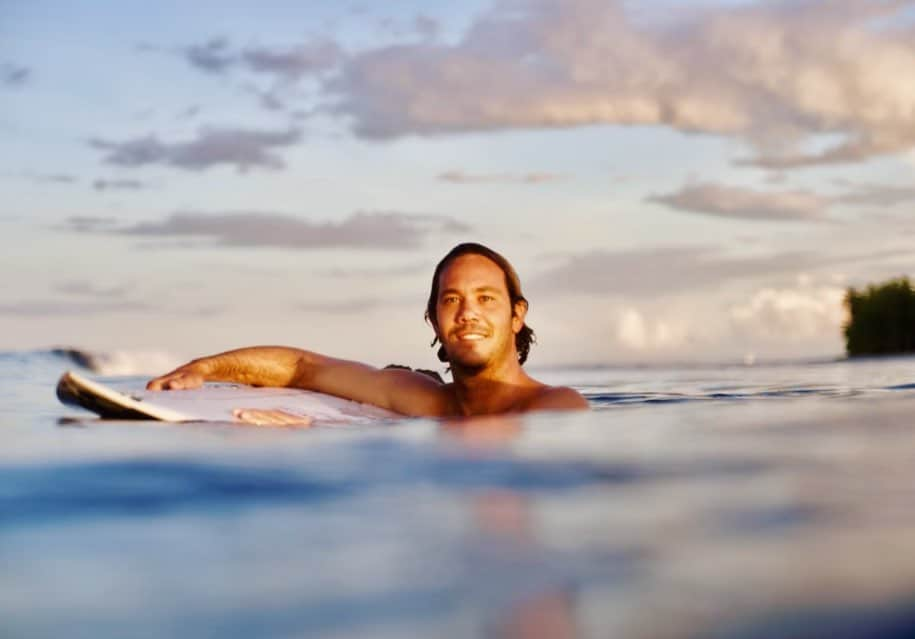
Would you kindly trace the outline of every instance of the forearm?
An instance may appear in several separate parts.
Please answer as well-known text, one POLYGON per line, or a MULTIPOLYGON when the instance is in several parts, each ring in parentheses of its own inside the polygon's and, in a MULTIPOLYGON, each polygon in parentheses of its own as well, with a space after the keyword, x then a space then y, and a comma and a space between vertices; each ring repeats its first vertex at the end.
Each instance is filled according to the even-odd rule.
POLYGON ((383 371, 362 363, 332 358, 312 352, 288 347, 258 346, 234 350, 194 360, 160 377, 150 380, 147 385, 148 390, 177 390, 198 388, 208 381, 230 382, 256 386, 301 388, 325 393, 386 408, 403 414, 416 415, 445 415, 450 396, 443 391, 443 386, 420 374, 407 371, 383 371))
POLYGON ((268 346, 258 346, 238 349, 194 360, 174 371, 198 375, 205 381, 218 381, 260 386, 278 387, 295 386, 303 387, 314 364, 314 359, 321 357, 307 351, 288 347, 268 346))

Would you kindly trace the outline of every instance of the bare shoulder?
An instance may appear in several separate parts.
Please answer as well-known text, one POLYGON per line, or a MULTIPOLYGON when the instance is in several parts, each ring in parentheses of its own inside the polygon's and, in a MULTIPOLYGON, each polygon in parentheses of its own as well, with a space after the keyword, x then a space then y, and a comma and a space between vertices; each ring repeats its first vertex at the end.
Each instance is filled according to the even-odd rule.
POLYGON ((525 410, 589 410, 590 406, 587 400, 577 391, 569 387, 553 386, 546 386, 531 400, 525 406, 525 410))
POLYGON ((451 407, 453 393, 451 389, 451 385, 435 379, 426 373, 407 369, 390 368, 378 370, 378 375, 382 385, 387 388, 387 394, 390 399, 390 408, 402 414, 417 416, 439 416, 447 413, 451 407))

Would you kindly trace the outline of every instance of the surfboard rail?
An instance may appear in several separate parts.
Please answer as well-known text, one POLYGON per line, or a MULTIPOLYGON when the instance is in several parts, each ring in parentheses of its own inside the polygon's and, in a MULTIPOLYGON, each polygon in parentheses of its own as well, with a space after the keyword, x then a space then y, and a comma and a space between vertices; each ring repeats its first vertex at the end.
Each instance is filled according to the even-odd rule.
POLYGON ((86 409, 105 419, 136 420, 153 420, 171 422, 237 422, 237 411, 277 411, 292 416, 299 416, 309 422, 345 424, 378 422, 383 420, 402 419, 402 415, 378 407, 312 391, 289 388, 264 388, 225 383, 207 384, 198 389, 188 390, 153 391, 141 390, 122 391, 72 371, 66 371, 59 380, 55 391, 61 403, 86 409))
POLYGON ((59 380, 56 389, 57 398, 64 404, 83 408, 95 413, 104 418, 134 420, 153 420, 171 422, 195 421, 194 417, 166 407, 158 406, 113 389, 72 371, 66 371, 59 380))

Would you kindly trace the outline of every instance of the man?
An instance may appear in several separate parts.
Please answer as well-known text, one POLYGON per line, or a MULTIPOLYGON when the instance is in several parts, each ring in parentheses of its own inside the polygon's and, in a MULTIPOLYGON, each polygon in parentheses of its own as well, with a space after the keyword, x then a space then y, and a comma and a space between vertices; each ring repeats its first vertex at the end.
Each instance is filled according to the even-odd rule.
POLYGON ((444 385, 421 373, 400 369, 377 369, 361 363, 337 359, 294 348, 265 346, 245 348, 195 360, 147 383, 150 390, 195 388, 207 381, 226 381, 261 386, 294 387, 317 391, 371 404, 410 416, 468 416, 544 410, 587 410, 588 402, 572 388, 548 386, 530 377, 522 368, 533 340, 533 332, 524 322, 529 303, 522 295, 519 277, 505 258, 481 244, 467 243, 456 246, 441 260, 434 272, 426 314, 436 333, 433 345, 440 341, 439 358, 450 365, 453 381, 444 385))

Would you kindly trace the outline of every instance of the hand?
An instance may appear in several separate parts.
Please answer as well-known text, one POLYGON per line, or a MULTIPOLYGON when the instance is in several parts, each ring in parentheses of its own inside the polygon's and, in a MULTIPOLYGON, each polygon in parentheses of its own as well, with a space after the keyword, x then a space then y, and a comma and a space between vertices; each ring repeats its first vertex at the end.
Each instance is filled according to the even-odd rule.
POLYGON ((281 410, 251 409, 235 409, 232 414, 238 421, 249 424, 268 426, 290 426, 307 427, 311 425, 313 420, 309 416, 298 415, 281 410))
POLYGON ((179 369, 175 371, 154 379, 147 383, 146 389, 154 391, 165 390, 172 390, 193 389, 201 387, 204 382, 203 375, 179 369))

